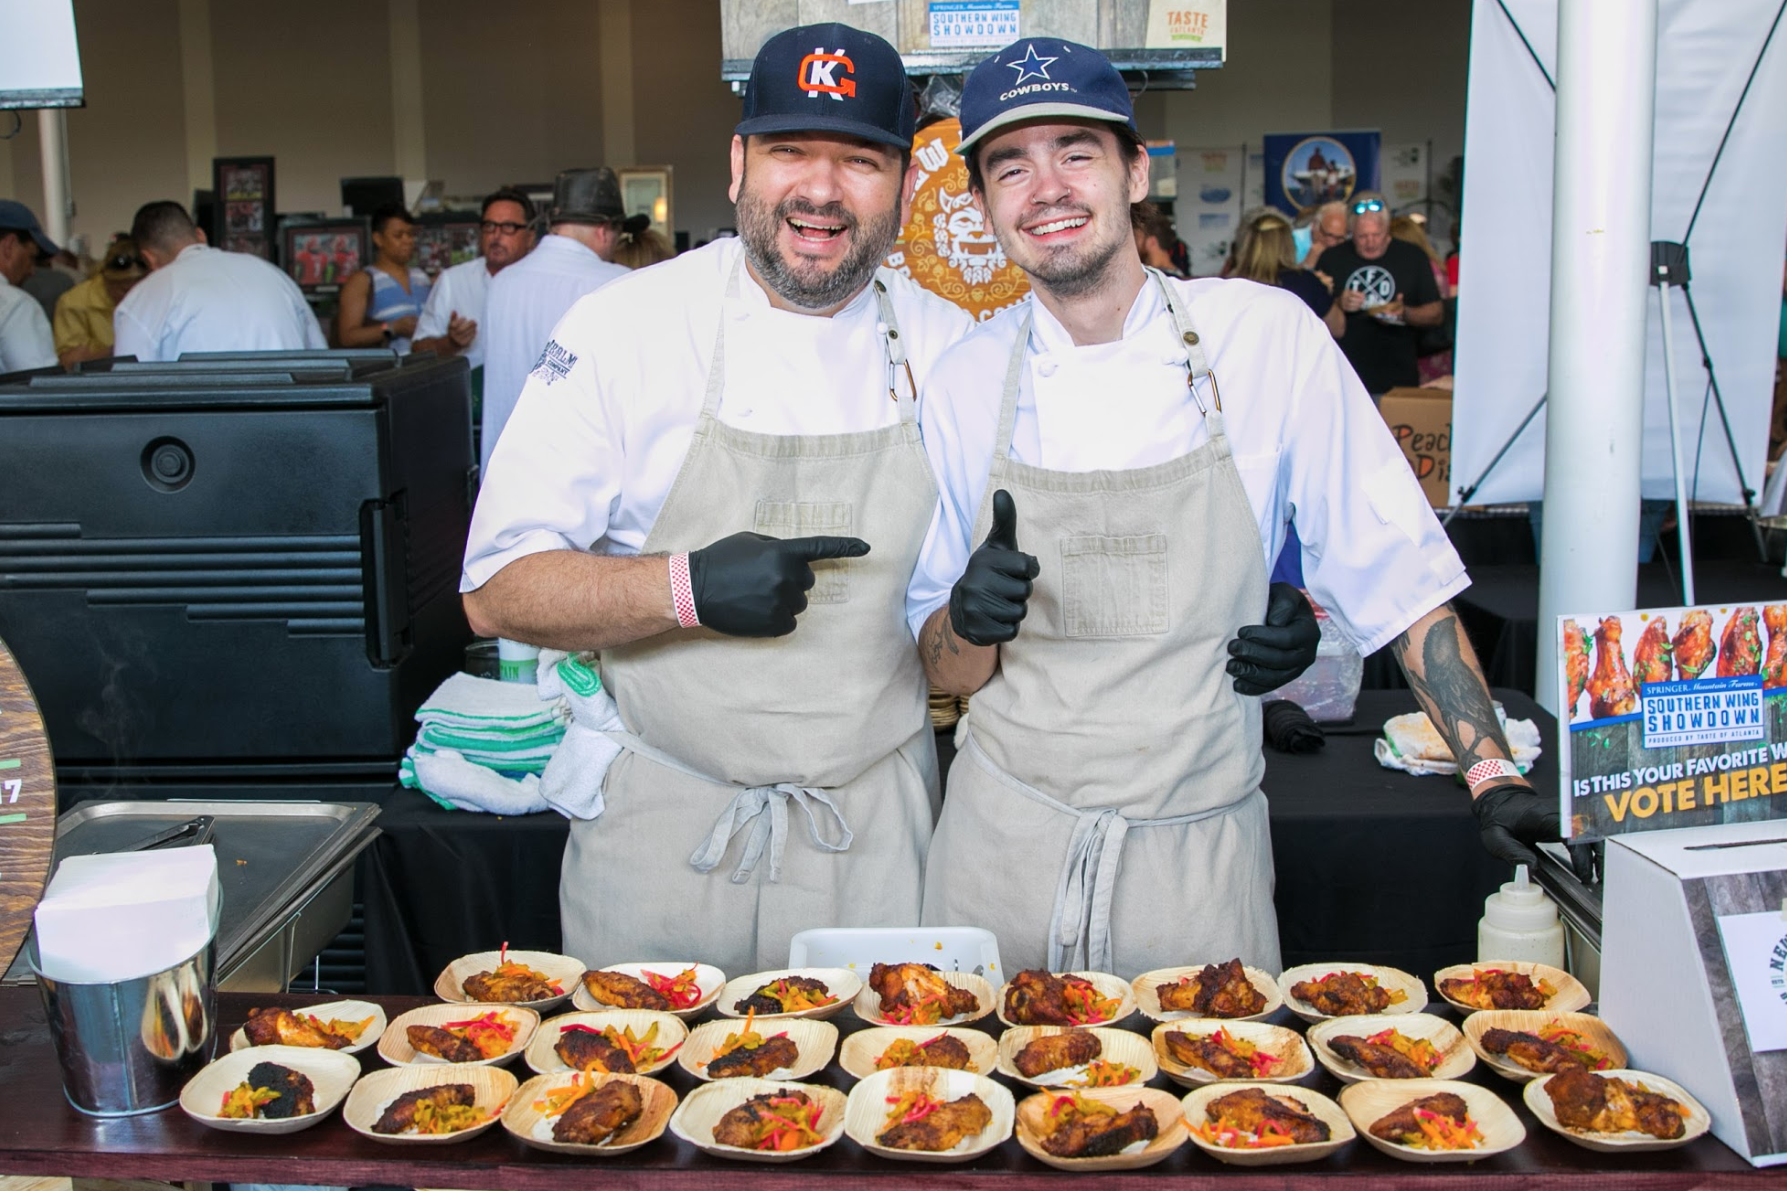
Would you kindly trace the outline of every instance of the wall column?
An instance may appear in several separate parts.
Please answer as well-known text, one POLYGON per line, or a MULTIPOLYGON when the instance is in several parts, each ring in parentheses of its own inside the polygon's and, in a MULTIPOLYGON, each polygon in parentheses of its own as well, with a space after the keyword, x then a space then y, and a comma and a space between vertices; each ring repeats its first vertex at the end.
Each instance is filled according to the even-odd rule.
POLYGON ((601 73, 601 87, 603 164, 617 169, 636 164, 632 42, 631 0, 599 0, 599 61, 601 73))
POLYGON ((419 20, 417 0, 389 0, 390 66, 395 172, 407 181, 423 182, 427 180, 422 70, 419 20))
MULTIPOLYGON (((217 142, 211 30, 210 0, 179 0, 181 63, 188 186, 191 191, 210 189, 212 182, 212 159, 217 156, 217 142)), ((182 199, 190 202, 190 193, 182 199)))

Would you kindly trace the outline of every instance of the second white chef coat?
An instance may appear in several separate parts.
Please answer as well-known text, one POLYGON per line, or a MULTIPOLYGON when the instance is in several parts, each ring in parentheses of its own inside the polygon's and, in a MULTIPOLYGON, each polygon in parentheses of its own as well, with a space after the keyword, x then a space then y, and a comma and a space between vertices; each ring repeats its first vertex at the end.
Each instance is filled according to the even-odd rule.
POLYGON ((473 370, 485 364, 487 338, 483 324, 489 287, 493 278, 484 259, 477 257, 442 270, 435 279, 417 323, 412 339, 438 338, 448 333, 451 314, 479 322, 478 332, 471 345, 462 354, 473 370))
MULTIPOLYGON (((875 301, 867 288, 834 317, 823 318, 776 309, 746 270, 740 275, 738 298, 723 302, 724 288, 743 246, 736 238, 726 238, 606 285, 578 302, 555 329, 492 456, 473 518, 460 590, 474 590, 514 559, 546 550, 589 549, 611 554, 638 553, 686 456, 702 402, 719 316, 727 313, 725 388, 717 416, 726 424, 771 435, 843 434, 878 428, 897 421, 875 301)), ((884 268, 876 274, 888 289, 920 394, 935 362, 972 325, 968 314, 884 268)), ((902 369, 896 381, 903 393, 908 382, 902 369)))
MULTIPOLYGON (((1306 586, 1362 654, 1374 651, 1469 584, 1463 566, 1382 419, 1322 322, 1293 293, 1243 280, 1169 281, 1184 296, 1221 394, 1227 432, 1269 569, 1293 518, 1302 540, 1306 586)), ((1184 455, 1207 439, 1202 417, 1187 394, 1184 350, 1157 286, 1142 284, 1118 342, 1080 347, 1041 303, 1031 300, 986 322, 941 360, 923 394, 920 414, 926 449, 940 489, 939 518, 920 558, 907 601, 914 636, 930 613, 944 605, 974 546, 970 536, 994 456, 1001 380, 1027 310, 1035 316, 1019 394, 1011 456, 1022 463, 1060 471, 1140 468, 1184 455), (1099 386, 1100 363, 1117 361, 1154 368, 1147 384, 1099 386)))
POLYGON ((581 242, 566 236, 548 233, 526 257, 509 266, 490 281, 479 339, 487 348, 481 423, 481 465, 487 469, 492 451, 529 375, 557 323, 579 298, 630 272, 626 267, 606 261, 581 242))
POLYGON ((217 249, 197 242, 182 249, 173 261, 149 274, 130 291, 114 312, 115 354, 146 362, 177 360, 183 353, 200 352, 323 349, 328 343, 297 282, 276 266, 255 256, 217 249))
POLYGON ((50 324, 38 302, 26 291, 11 284, 4 276, 0 276, 0 373, 47 367, 58 363, 50 324))

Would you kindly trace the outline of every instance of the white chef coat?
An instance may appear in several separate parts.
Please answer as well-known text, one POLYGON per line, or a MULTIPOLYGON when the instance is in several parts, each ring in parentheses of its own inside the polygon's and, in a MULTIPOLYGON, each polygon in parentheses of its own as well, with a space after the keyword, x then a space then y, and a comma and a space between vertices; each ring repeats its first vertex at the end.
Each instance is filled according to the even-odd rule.
MULTIPOLYGON (((1293 519, 1303 543, 1303 573, 1310 593, 1361 652, 1375 651, 1469 584, 1463 567, 1387 427, 1321 320, 1290 292, 1242 280, 1169 281, 1184 298, 1221 395, 1226 432, 1259 532, 1268 570, 1293 519)), ((1026 302, 987 321, 940 361, 923 393, 920 415, 927 452, 941 490, 939 516, 918 562, 907 599, 914 636, 932 611, 944 605, 974 546, 970 537, 994 456, 1002 380, 1026 312, 1035 317, 1022 373, 1011 454, 1025 464, 1068 472, 1145 467, 1183 455, 1208 439, 1203 419, 1187 392, 1184 349, 1156 284, 1143 284, 1116 343, 1080 346, 1040 302, 1026 302), (1121 366, 1122 382, 1096 382, 1121 366)), ((1207 380, 1197 390, 1207 405, 1211 399, 1207 380)))
POLYGON ((492 276, 484 258, 477 257, 443 270, 436 278, 420 315, 412 339, 440 338, 448 333, 451 315, 472 319, 480 325, 472 344, 462 354, 473 369, 485 365, 487 336, 483 322, 492 276))
POLYGON ((579 298, 630 272, 625 266, 607 262, 577 239, 550 233, 526 256, 490 280, 480 339, 486 346, 486 374, 483 389, 481 445, 481 464, 487 468, 493 449, 527 379, 557 323, 579 298))
MULTIPOLYGON (((727 317, 725 389, 717 416, 727 425, 771 435, 845 434, 878 428, 897 421, 874 295, 867 289, 830 319, 776 309, 746 269, 739 272, 737 297, 721 302, 743 245, 730 237, 620 279, 579 300, 555 329, 495 450, 473 516, 460 590, 474 590, 514 559, 546 550, 578 549, 625 556, 638 553, 684 460, 700 410, 722 307, 727 317)), ((972 325, 968 314, 885 268, 881 270, 920 393, 936 359, 972 325)), ((896 383, 907 391, 903 368, 896 383)))
POLYGON ((51 327, 40 304, 29 293, 11 284, 4 276, 0 276, 0 373, 19 371, 56 365, 57 359, 51 327))
POLYGON ((182 250, 172 262, 148 275, 132 289, 114 311, 115 355, 133 355, 141 361, 171 361, 188 352, 318 349, 328 346, 319 324, 297 284, 283 270, 260 258, 195 243, 182 250))

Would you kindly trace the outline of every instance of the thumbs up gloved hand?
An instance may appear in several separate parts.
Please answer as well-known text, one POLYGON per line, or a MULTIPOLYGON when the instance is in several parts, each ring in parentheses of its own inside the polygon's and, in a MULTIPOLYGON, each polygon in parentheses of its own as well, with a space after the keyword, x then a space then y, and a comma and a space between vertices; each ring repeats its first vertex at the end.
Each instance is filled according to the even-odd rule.
POLYGON ((1298 678, 1316 659, 1321 634, 1312 608, 1297 587, 1283 582, 1270 584, 1265 624, 1244 626, 1227 646, 1231 656, 1225 667, 1234 680, 1234 689, 1245 695, 1263 695, 1298 678))
POLYGON ((952 588, 949 604, 950 622, 956 635, 974 645, 987 646, 1013 640, 1026 613, 1033 580, 1039 573, 1038 559, 1017 549, 1015 502, 1005 489, 994 492, 992 527, 984 543, 971 554, 963 575, 952 588))
POLYGON ((870 545, 859 538, 826 536, 780 539, 750 532, 739 532, 688 555, 689 579, 699 623, 727 635, 751 637, 777 637, 793 632, 797 615, 807 608, 806 592, 814 586, 813 561, 860 557, 869 553, 870 545))

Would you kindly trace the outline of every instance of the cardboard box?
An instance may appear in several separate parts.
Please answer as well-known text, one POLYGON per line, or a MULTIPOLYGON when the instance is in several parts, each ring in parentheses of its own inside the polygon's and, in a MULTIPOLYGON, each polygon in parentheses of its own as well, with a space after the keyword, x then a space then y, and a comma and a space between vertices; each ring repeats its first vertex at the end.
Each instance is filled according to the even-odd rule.
POLYGON ((1384 394, 1379 401, 1380 412, 1414 471, 1433 507, 1447 507, 1451 503, 1450 464, 1452 393, 1446 390, 1418 388, 1395 388, 1384 394))
POLYGON ((1599 1013, 1628 1049, 1631 1067, 1673 1079, 1708 1108, 1714 1135, 1757 1167, 1787 1163, 1787 959, 1787 823, 1761 821, 1638 833, 1607 842, 1599 1013))

